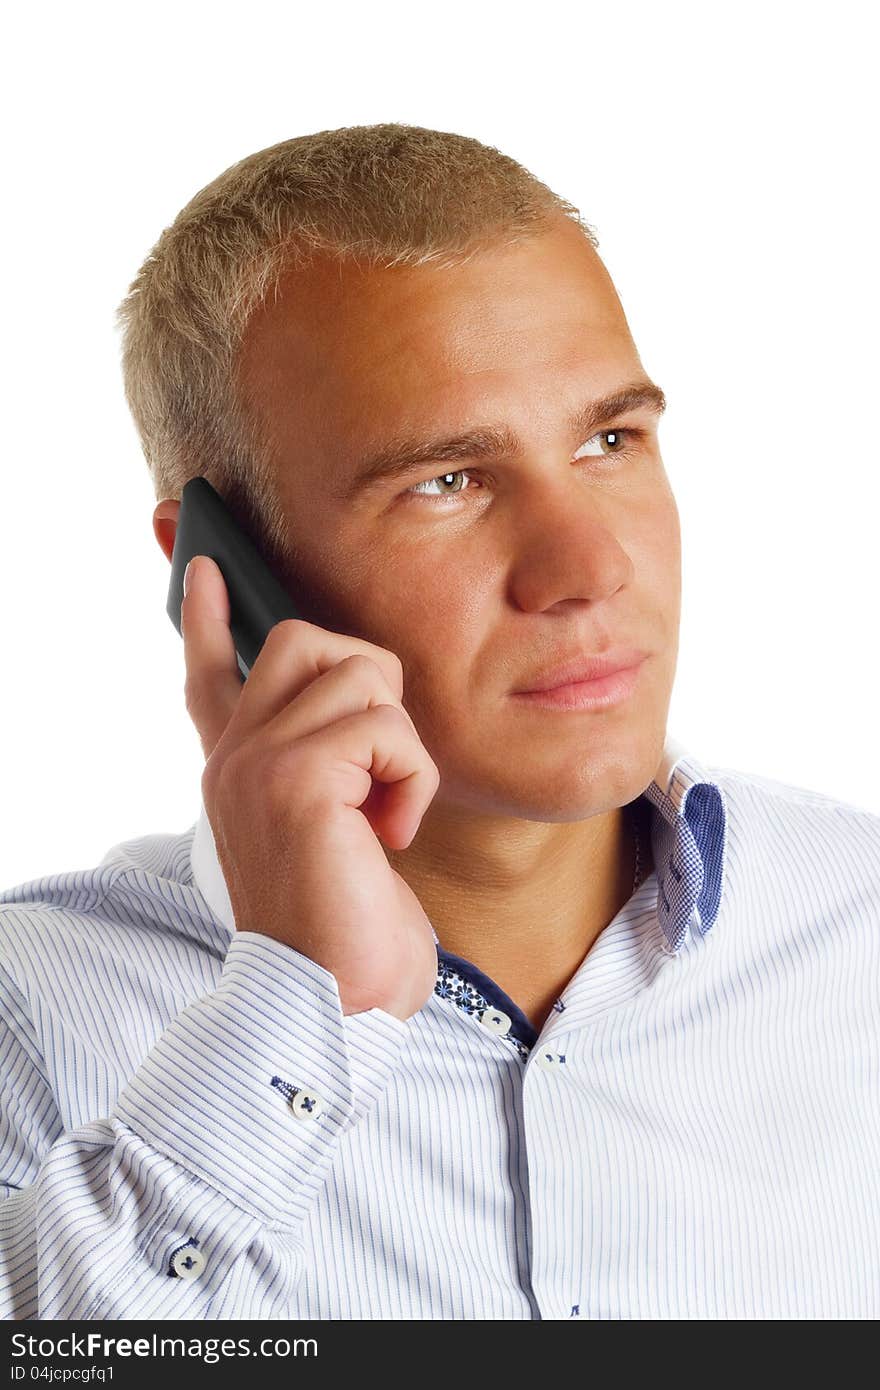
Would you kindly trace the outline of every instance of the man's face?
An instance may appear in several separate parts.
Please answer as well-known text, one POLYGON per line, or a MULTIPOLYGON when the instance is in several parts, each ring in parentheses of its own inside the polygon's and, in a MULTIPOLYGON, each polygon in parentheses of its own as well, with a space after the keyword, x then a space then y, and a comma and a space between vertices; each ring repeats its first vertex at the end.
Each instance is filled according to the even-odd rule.
POLYGON ((649 383, 610 278, 598 256, 575 225, 562 216, 554 230, 514 248, 485 252, 452 271, 427 267, 366 270, 326 262, 286 279, 249 325, 240 360, 240 382, 250 406, 269 422, 276 442, 280 492, 296 545, 296 571, 281 575, 308 619, 396 651, 404 667, 403 702, 442 776, 432 807, 464 807, 491 815, 546 821, 576 821, 630 801, 651 780, 662 753, 677 658, 680 611, 680 534, 678 512, 658 449, 656 409, 646 404, 576 427, 569 419, 589 403, 634 383, 649 383), (631 696, 603 710, 549 710, 511 697, 554 660, 629 645, 649 652, 631 696), (434 455, 408 474, 356 483, 363 464, 393 439, 444 439, 488 425, 517 437, 498 457, 434 455))

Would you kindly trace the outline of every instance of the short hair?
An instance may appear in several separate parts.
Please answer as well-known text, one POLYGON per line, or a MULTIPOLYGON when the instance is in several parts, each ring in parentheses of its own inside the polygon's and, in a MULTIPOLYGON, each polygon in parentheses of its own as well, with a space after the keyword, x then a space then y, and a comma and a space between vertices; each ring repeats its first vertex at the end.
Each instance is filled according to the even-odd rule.
POLYGON ((270 443, 262 421, 246 406, 236 383, 237 354, 250 317, 290 270, 307 269, 312 257, 324 256, 376 266, 460 266, 479 250, 510 245, 549 229, 562 213, 572 219, 596 248, 597 234, 573 206, 513 159, 491 146, 463 135, 395 122, 319 131, 283 141, 239 160, 194 195, 163 232, 145 259, 115 314, 122 333, 122 369, 125 394, 152 478, 156 499, 178 498, 188 479, 203 475, 225 497, 234 515, 249 529, 271 563, 281 564, 292 542, 276 488, 270 443))

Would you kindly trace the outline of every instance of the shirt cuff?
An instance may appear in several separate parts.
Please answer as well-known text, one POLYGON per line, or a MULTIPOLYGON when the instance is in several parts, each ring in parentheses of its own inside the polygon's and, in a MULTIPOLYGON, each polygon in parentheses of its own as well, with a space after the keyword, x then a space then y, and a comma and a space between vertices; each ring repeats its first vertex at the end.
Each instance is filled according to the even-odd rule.
POLYGON ((379 1008, 344 1016, 336 978, 331 972, 297 950, 260 933, 238 930, 230 941, 217 989, 187 1005, 170 1023, 119 1095, 113 1115, 155 1148, 180 1163, 249 1213, 273 1224, 294 1226, 303 1218, 347 1128, 364 1117, 380 1097, 399 1060, 409 1025, 379 1008))

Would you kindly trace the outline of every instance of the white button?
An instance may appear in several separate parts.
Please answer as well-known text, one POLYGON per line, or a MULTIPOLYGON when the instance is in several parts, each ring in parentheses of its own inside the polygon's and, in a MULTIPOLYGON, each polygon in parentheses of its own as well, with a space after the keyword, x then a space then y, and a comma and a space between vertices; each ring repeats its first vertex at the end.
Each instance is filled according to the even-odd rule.
POLYGON ((313 1091, 302 1088, 289 1100, 290 1107, 298 1119, 304 1119, 315 1118, 323 1111, 323 1099, 313 1091))
POLYGON ((179 1277, 190 1280, 199 1276, 205 1267, 206 1262, 204 1254, 193 1247, 187 1246, 177 1251, 172 1258, 172 1266, 179 1277))
POLYGON ((539 1047, 536 1051, 536 1055, 535 1059, 537 1064, 550 1069, 555 1069, 564 1063, 564 1054, 559 1054, 544 1047, 539 1047))
POLYGON ((487 1029, 500 1035, 505 1035, 509 1032, 511 1025, 511 1020, 503 1011, 489 1006, 482 1011, 479 1020, 487 1029))

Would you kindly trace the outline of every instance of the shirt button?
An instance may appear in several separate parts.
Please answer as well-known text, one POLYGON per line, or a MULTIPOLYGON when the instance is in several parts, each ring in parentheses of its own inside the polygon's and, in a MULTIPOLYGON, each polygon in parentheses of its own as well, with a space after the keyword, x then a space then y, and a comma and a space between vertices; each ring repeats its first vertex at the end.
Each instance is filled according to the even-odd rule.
POLYGON ((179 1277, 190 1280, 199 1276, 205 1268, 206 1261, 203 1253, 192 1247, 184 1247, 176 1252, 171 1261, 173 1268, 179 1277))
POLYGON ((482 1010, 479 1020, 488 1030, 503 1036, 509 1032, 511 1025, 511 1019, 501 1010, 492 1007, 488 1007, 482 1010))
POLYGON ((323 1110, 324 1103, 321 1097, 314 1092, 303 1088, 298 1091, 290 1100, 290 1107, 296 1117, 301 1120, 317 1117, 323 1110))
POLYGON ((546 1048, 537 1048, 535 1056, 536 1064, 549 1069, 557 1069, 564 1061, 564 1054, 559 1054, 546 1048))

